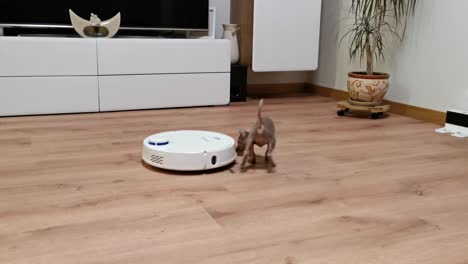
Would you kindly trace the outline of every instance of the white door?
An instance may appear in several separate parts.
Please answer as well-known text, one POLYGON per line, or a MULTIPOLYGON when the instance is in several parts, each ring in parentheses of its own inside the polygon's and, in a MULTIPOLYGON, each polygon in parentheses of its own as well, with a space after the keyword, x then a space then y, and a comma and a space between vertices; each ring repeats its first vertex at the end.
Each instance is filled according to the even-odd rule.
POLYGON ((257 72, 292 71, 316 70, 318 66, 321 10, 321 0, 255 0, 254 9, 253 63, 253 70, 257 72))

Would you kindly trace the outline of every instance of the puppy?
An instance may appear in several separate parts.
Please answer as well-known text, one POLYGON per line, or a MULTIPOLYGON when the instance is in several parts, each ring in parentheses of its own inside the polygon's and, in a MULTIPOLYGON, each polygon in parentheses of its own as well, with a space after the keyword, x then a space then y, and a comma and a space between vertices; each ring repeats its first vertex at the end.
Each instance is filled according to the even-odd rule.
POLYGON ((252 164, 256 164, 256 155, 254 151, 254 145, 261 147, 267 145, 267 149, 265 155, 265 160, 270 162, 274 168, 276 164, 273 159, 272 154, 276 146, 276 142, 275 129, 274 123, 271 118, 267 117, 262 117, 263 99, 259 102, 258 113, 258 119, 255 124, 249 132, 242 129, 238 130, 240 134, 238 139, 237 144, 236 150, 239 156, 242 156, 247 149, 247 153, 245 155, 241 164, 241 169, 245 169, 245 166, 248 160, 252 164))

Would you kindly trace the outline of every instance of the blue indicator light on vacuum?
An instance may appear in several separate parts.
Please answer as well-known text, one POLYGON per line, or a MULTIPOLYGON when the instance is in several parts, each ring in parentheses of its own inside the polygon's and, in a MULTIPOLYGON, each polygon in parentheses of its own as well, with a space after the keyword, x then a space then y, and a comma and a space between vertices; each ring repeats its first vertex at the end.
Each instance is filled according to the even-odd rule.
POLYGON ((148 143, 149 145, 156 146, 164 146, 169 144, 169 139, 164 138, 162 139, 157 139, 149 140, 148 143))

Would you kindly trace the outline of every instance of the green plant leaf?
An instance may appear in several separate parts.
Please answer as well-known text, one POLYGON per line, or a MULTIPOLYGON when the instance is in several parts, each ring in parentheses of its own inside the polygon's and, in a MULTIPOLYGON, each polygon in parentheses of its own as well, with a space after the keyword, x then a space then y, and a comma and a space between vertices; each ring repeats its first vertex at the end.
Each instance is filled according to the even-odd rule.
POLYGON ((385 60, 384 52, 386 39, 390 34, 396 37, 402 42, 406 33, 406 29, 409 16, 414 15, 416 8, 417 0, 351 0, 350 14, 354 18, 353 22, 340 40, 340 46, 345 38, 349 38, 349 57, 350 61, 358 59, 361 64, 364 59, 367 64, 368 74, 372 73, 373 61, 385 60), (369 55, 368 47, 371 47, 372 51, 369 55))

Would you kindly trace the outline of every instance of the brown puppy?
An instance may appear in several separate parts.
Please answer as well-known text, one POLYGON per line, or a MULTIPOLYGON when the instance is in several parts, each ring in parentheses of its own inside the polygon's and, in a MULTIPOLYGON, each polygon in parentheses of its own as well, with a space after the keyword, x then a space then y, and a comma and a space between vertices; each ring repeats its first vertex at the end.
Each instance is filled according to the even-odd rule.
POLYGON ((256 164, 256 155, 254 151, 254 145, 261 147, 267 145, 268 147, 265 154, 265 160, 271 162, 272 166, 277 166, 272 157, 272 153, 276 145, 275 128, 274 124, 271 118, 267 117, 262 117, 263 99, 259 102, 258 113, 258 119, 256 123, 252 128, 250 132, 248 132, 242 129, 239 130, 240 135, 238 139, 237 146, 236 150, 239 156, 242 156, 247 149, 247 153, 244 157, 240 168, 244 170, 247 160, 252 164, 256 164))

